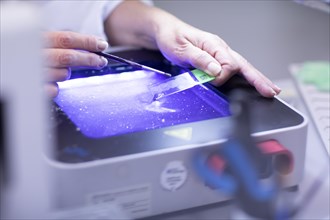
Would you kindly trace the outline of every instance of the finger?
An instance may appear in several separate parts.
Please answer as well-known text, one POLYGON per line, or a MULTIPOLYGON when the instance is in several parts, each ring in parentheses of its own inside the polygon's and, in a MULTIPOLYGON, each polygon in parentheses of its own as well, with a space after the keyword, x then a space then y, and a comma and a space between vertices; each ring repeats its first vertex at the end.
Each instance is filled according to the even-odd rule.
POLYGON ((46 78, 47 82, 55 82, 64 81, 70 78, 71 76, 71 68, 45 68, 45 72, 47 73, 47 77, 46 78))
POLYGON ((220 47, 222 48, 218 48, 214 55, 216 59, 217 60, 221 63, 222 69, 222 71, 220 75, 216 77, 216 78, 213 82, 212 80, 212 84, 217 85, 221 85, 223 84, 230 78, 239 71, 239 66, 235 58, 229 53, 228 48, 220 47))
POLYGON ((50 98, 54 98, 58 95, 59 91, 57 83, 48 83, 44 85, 44 88, 46 93, 50 98))
POLYGON ((223 84, 225 82, 235 74, 238 70, 238 66, 236 61, 231 55, 229 52, 229 47, 225 41, 224 41, 216 35, 211 34, 207 34, 206 37, 209 40, 203 40, 201 44, 200 43, 200 48, 204 51, 205 51, 216 60, 217 63, 221 64, 222 69, 221 74, 217 75, 215 80, 212 81, 212 84, 219 85, 223 84))
POLYGON ((279 94, 281 92, 281 88, 280 88, 275 84, 268 78, 254 67, 250 64, 247 65, 251 66, 249 67, 255 69, 259 74, 264 81, 270 86, 272 87, 272 89, 277 93, 275 94, 279 94))
POLYGON ((97 38, 98 37, 86 35, 67 31, 60 31, 58 32, 46 32, 44 35, 46 46, 46 47, 53 48, 74 49, 78 49, 90 51, 101 51, 105 50, 108 46, 108 44, 105 40, 97 38))
POLYGON ((224 41, 216 35, 210 34, 206 34, 208 41, 202 41, 201 48, 213 57, 220 64, 221 64, 222 69, 221 74, 217 75, 215 80, 211 82, 216 85, 220 85, 227 81, 230 78, 238 71, 238 66, 236 61, 229 52, 229 47, 225 41, 224 41))
POLYGON ((96 67, 101 68, 107 65, 108 61, 103 57, 92 53, 75 50, 67 49, 47 49, 43 51, 45 52, 44 53, 47 66, 52 67, 58 68, 69 67, 77 66, 92 67, 96 67))
POLYGON ((222 70, 221 74, 214 79, 211 83, 214 85, 219 86, 223 84, 234 75, 238 71, 234 71, 229 65, 222 65, 222 70))
POLYGON ((246 79, 249 83, 255 87, 260 94, 266 97, 272 97, 278 94, 282 90, 277 86, 275 84, 259 71, 248 62, 240 55, 236 52, 232 51, 233 56, 237 59, 240 66, 240 72, 246 79))
POLYGON ((207 73, 212 76, 218 76, 222 70, 222 68, 219 62, 208 53, 205 51, 193 45, 190 45, 186 48, 185 53, 185 57, 190 64, 195 67, 206 72, 207 73))

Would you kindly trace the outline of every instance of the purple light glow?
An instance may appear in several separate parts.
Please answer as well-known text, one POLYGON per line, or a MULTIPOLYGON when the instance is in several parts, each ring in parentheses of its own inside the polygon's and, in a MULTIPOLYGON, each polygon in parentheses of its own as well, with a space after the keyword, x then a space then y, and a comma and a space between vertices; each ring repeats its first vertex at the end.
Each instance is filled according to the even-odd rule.
POLYGON ((114 74, 69 80, 59 84, 60 92, 55 101, 82 133, 86 136, 93 138, 101 138, 134 132, 160 128, 174 125, 227 116, 229 115, 229 109, 227 101, 220 97, 212 91, 203 86, 196 86, 188 90, 163 98, 158 101, 152 102, 153 95, 148 91, 148 85, 163 80, 168 77, 162 75, 143 71, 137 71, 118 74, 114 74))

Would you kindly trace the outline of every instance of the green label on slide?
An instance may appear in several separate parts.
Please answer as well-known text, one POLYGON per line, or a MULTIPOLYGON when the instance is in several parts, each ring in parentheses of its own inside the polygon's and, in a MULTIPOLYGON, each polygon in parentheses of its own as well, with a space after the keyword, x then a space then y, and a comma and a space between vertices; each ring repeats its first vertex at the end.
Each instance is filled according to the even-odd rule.
POLYGON ((302 67, 299 71, 297 76, 301 79, 301 81, 308 84, 312 84, 317 88, 322 91, 330 91, 330 63, 325 61, 316 61, 312 62, 305 62, 302 67))
POLYGON ((198 69, 194 69, 196 70, 191 71, 199 82, 201 83, 205 83, 211 81, 215 79, 215 77, 211 76, 204 72, 198 69))

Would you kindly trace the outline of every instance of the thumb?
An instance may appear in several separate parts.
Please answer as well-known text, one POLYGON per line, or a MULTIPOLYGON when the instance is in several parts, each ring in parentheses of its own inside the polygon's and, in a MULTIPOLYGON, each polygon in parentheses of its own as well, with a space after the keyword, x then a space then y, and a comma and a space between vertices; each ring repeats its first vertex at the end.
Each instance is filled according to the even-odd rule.
POLYGON ((210 54, 203 50, 199 48, 192 45, 191 45, 186 49, 185 54, 185 56, 190 64, 191 65, 207 73, 212 76, 218 76, 220 73, 222 69, 221 64, 213 57, 210 54))

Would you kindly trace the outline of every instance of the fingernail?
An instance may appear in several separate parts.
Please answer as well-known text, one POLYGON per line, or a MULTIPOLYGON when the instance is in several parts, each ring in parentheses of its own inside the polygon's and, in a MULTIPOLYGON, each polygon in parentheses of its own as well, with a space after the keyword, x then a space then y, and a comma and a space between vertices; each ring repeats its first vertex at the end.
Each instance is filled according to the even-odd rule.
POLYGON ((109 46, 107 42, 101 39, 100 38, 97 42, 97 49, 101 51, 102 51, 108 48, 108 46, 109 46))
POLYGON ((277 94, 272 88, 271 92, 273 97, 277 95, 277 94))
POLYGON ((214 76, 215 76, 219 75, 222 69, 223 68, 219 65, 213 62, 211 62, 207 67, 206 72, 211 75, 214 76))
POLYGON ((46 84, 45 84, 44 88, 46 92, 50 98, 54 98, 58 95, 59 91, 57 83, 48 83, 46 84))
POLYGON ((282 90, 282 89, 276 85, 274 85, 275 89, 278 95, 282 90))
POLYGON ((105 58, 101 56, 99 56, 99 57, 101 61, 99 65, 99 67, 103 67, 107 65, 108 64, 108 60, 105 58))

